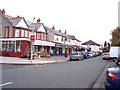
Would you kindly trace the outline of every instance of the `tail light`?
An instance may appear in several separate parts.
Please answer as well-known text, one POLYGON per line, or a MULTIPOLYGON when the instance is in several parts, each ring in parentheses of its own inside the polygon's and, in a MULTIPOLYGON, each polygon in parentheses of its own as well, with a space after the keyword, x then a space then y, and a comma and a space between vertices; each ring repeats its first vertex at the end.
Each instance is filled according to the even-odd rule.
POLYGON ((107 79, 112 81, 116 79, 116 74, 115 74, 111 72, 109 72, 107 76, 107 79))

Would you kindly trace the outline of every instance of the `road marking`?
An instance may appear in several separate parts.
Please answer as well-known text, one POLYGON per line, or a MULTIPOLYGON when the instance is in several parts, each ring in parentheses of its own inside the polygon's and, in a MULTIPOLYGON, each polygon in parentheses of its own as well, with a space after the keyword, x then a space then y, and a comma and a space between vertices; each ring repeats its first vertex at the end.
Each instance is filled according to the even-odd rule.
POLYGON ((11 82, 7 82, 9 83, 0 84, 0 87, 13 83, 11 82))

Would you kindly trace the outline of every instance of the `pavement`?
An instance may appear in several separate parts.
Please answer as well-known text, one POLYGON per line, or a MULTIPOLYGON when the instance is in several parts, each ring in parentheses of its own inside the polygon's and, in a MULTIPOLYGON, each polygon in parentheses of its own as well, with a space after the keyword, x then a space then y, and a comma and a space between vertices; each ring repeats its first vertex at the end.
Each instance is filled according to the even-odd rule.
POLYGON ((28 65, 41 64, 49 64, 63 62, 67 61, 70 59, 68 57, 60 56, 55 56, 48 58, 39 58, 32 60, 27 59, 29 58, 25 58, 11 57, 4 57, 0 56, 0 64, 15 64, 24 65, 28 65))

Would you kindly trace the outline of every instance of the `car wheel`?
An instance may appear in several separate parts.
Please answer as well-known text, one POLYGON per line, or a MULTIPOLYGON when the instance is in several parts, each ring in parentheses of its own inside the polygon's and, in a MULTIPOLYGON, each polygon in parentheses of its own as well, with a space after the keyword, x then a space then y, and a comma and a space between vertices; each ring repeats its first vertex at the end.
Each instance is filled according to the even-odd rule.
POLYGON ((119 63, 120 62, 116 62, 117 67, 119 63))
POLYGON ((82 59, 79 57, 78 60, 79 61, 82 59))
POLYGON ((114 57, 113 62, 116 62, 116 58, 115 59, 114 57))

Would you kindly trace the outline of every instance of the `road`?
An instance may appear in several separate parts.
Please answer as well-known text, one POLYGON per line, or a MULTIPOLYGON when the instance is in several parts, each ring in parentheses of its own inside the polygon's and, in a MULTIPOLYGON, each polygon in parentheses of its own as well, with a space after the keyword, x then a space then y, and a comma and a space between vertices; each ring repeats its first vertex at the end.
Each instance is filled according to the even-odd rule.
POLYGON ((44 65, 20 66, 6 65, 2 65, 2 80, 3 88, 92 88, 94 84, 102 72, 105 66, 107 65, 108 61, 104 60, 103 61, 101 56, 98 56, 98 57, 87 59, 86 59, 83 61, 72 61, 64 62, 53 64, 44 65))

